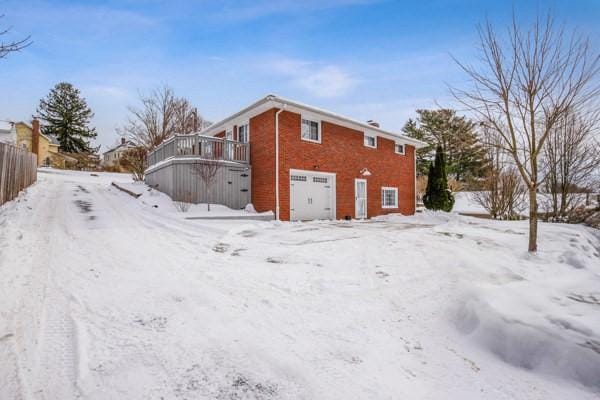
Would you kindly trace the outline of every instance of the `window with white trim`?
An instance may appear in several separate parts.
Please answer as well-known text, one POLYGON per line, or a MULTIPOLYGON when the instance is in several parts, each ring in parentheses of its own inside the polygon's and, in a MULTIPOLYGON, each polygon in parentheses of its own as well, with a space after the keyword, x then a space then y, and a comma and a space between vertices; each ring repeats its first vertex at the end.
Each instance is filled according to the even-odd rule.
POLYGON ((249 141, 249 124, 238 125, 238 141, 242 143, 248 143, 249 141))
POLYGON ((301 127, 301 136, 302 140, 303 140, 321 143, 321 136, 320 125, 319 121, 316 121, 302 118, 301 127))
POLYGON ((395 153, 397 154, 404 155, 405 153, 405 148, 404 144, 396 143, 395 146, 395 153))
POLYGON ((228 140, 232 140, 233 138, 233 129, 231 128, 227 128, 225 135, 225 138, 228 140))
POLYGON ((364 146, 372 148, 376 148, 377 147, 377 143, 376 136, 374 135, 369 134, 365 133, 364 136, 364 146))
POLYGON ((382 208, 398 208, 398 189, 393 187, 382 187, 382 192, 381 196, 382 200, 382 208))

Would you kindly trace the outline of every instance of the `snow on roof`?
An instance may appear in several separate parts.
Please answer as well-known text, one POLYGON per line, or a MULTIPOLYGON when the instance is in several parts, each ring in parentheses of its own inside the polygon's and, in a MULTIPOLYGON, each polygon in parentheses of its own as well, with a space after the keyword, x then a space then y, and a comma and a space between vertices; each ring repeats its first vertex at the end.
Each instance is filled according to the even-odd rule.
POLYGON ((0 120, 0 132, 5 133, 10 133, 13 127, 13 124, 9 121, 4 120, 0 120))
POLYGON ((119 143, 118 145, 108 149, 108 150, 103 153, 104 154, 106 154, 117 150, 122 147, 130 148, 131 147, 135 147, 135 143, 134 143, 131 141, 128 140, 124 143, 119 143))
POLYGON ((389 131, 351 118, 316 107, 312 106, 272 94, 269 94, 236 113, 216 123, 201 131, 201 133, 206 134, 219 128, 238 117, 263 105, 269 102, 278 103, 282 106, 290 105, 289 106, 301 109, 352 125, 359 129, 366 130, 380 134, 382 136, 394 139, 400 139, 405 142, 418 148, 426 147, 426 143, 399 133, 389 131))

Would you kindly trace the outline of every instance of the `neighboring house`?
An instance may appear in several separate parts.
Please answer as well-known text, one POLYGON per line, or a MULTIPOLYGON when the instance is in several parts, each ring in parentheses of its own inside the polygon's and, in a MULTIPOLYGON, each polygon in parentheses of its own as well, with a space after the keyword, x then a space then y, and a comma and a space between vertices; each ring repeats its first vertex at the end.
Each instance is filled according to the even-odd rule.
POLYGON ((5 143, 15 145, 16 141, 16 132, 15 123, 8 121, 0 121, 0 143, 5 143))
POLYGON ((116 146, 110 149, 103 153, 102 165, 105 167, 120 167, 120 161, 123 157, 123 153, 132 148, 136 146, 134 143, 124 138, 121 138, 121 142, 116 146))
POLYGON ((57 139, 50 135, 45 135, 41 133, 40 128, 39 121, 34 119, 30 125, 24 122, 19 122, 15 123, 17 135, 17 140, 16 145, 21 148, 24 148, 31 152, 37 154, 38 166, 51 166, 64 167, 64 162, 59 154, 59 143, 57 139))
POLYGON ((169 194, 175 200, 185 201, 191 194, 192 202, 218 202, 237 208, 250 201, 258 212, 273 210, 279 220, 293 220, 367 218, 388 213, 414 214, 415 210, 415 149, 423 147, 424 143, 401 134, 383 130, 374 122, 363 123, 340 115, 270 94, 251 105, 195 135, 179 136, 168 140, 150 154, 146 174, 147 183, 169 194), (208 191, 198 181, 196 172, 207 159, 218 159, 223 165, 214 190, 208 191))
POLYGON ((35 119, 29 124, 22 122, 15 122, 16 138, 16 146, 37 154, 38 166, 50 166, 58 168, 65 168, 73 159, 67 155, 59 151, 60 144, 56 137, 52 135, 46 135, 41 133, 39 120, 35 119))

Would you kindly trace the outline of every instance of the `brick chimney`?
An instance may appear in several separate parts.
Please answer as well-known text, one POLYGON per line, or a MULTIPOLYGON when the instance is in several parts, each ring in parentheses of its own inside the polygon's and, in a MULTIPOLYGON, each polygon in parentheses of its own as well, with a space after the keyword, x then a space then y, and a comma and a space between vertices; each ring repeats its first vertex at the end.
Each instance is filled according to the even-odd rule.
POLYGON ((38 119, 34 118, 32 121, 32 153, 36 154, 37 155, 39 154, 39 150, 40 130, 40 124, 38 119))
POLYGON ((367 123, 368 124, 375 127, 380 128, 380 124, 377 122, 373 120, 368 120, 367 123))

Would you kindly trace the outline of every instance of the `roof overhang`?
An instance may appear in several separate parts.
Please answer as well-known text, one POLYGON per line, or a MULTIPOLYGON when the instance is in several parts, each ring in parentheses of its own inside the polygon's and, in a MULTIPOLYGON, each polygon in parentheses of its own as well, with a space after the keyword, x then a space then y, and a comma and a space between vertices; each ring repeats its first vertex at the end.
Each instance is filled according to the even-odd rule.
POLYGON ((401 143, 413 146, 418 149, 428 145, 423 142, 408 136, 385 130, 369 124, 352 119, 348 117, 281 97, 273 94, 269 94, 234 114, 218 122, 213 124, 199 133, 212 136, 223 130, 229 125, 238 121, 244 120, 268 110, 272 108, 284 108, 293 112, 301 113, 306 112, 319 116, 322 120, 350 128, 356 130, 373 133, 379 136, 401 143))

